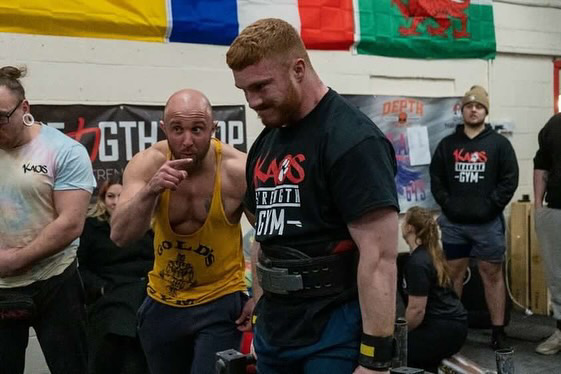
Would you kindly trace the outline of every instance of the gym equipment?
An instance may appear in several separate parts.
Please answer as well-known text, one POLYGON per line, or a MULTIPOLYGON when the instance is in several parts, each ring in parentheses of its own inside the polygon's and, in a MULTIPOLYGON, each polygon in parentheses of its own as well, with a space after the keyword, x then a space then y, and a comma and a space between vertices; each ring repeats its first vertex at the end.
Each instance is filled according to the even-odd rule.
POLYGON ((424 370, 415 368, 405 367, 400 367, 398 368, 393 368, 390 370, 390 374, 424 374, 425 372, 424 370))
POLYGON ((497 374, 495 371, 482 367, 460 354, 457 354, 449 358, 444 359, 438 369, 438 374, 497 374))
POLYGON ((247 366, 255 363, 255 357, 251 354, 243 354, 233 349, 228 350, 219 352, 216 353, 216 362, 215 366, 216 374, 246 374, 247 366))
POLYGON ((514 374, 514 362, 513 358, 514 354, 514 348, 506 348, 495 351, 497 370, 497 374, 514 374))
POLYGON ((407 321, 403 318, 398 318, 395 323, 394 334, 395 344, 395 348, 394 357, 392 361, 392 368, 406 367, 408 358, 407 351, 407 343, 408 345, 407 336, 408 331, 407 326, 407 321))

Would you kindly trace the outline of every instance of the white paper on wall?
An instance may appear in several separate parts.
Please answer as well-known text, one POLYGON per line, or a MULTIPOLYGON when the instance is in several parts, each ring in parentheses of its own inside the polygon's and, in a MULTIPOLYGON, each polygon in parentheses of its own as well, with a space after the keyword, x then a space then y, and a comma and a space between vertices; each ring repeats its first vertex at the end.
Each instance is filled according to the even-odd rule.
POLYGON ((429 141, 428 135, 428 131, 426 126, 412 126, 407 128, 407 139, 409 151, 410 166, 425 165, 430 164, 431 159, 429 141))

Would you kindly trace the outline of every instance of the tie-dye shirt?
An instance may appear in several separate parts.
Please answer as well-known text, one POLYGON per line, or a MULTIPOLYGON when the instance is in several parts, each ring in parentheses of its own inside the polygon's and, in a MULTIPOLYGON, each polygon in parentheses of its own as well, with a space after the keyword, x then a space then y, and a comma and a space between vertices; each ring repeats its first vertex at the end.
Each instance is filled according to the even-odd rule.
MULTIPOLYGON (((47 225, 57 217, 53 199, 53 191, 82 189, 91 193, 96 184, 87 150, 80 144, 59 131, 42 124, 39 134, 28 143, 10 150, 0 149, 0 249, 23 247, 32 242, 47 225)), ((0 288, 20 287, 61 274, 75 259, 79 239, 75 239, 69 246, 57 253, 36 263, 24 274, 12 277, 0 278, 0 288)))

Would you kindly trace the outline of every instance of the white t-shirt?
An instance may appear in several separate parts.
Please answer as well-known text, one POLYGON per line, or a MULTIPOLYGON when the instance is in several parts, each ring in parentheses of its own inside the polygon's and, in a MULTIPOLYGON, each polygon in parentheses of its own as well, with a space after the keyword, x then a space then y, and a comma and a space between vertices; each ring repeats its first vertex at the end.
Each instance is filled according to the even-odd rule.
MULTIPOLYGON (((41 230, 57 217, 53 199, 53 191, 82 189, 91 193, 96 184, 89 155, 82 145, 56 129, 42 125, 39 134, 28 143, 10 150, 0 150, 0 249, 26 246, 37 237, 41 230)), ((14 277, 0 278, 0 288, 20 287, 61 274, 75 260, 78 238, 65 249, 36 263, 25 273, 14 277)))

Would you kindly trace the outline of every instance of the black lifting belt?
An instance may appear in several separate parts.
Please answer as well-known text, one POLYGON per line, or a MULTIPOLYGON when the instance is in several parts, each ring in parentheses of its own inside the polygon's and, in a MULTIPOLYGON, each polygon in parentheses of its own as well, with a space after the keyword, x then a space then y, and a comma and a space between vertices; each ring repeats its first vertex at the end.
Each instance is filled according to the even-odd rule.
POLYGON ((324 256, 293 259, 275 259, 265 256, 262 251, 256 266, 259 283, 264 291, 277 294, 317 297, 337 294, 356 286, 356 274, 358 255, 357 249, 350 251, 324 256))

